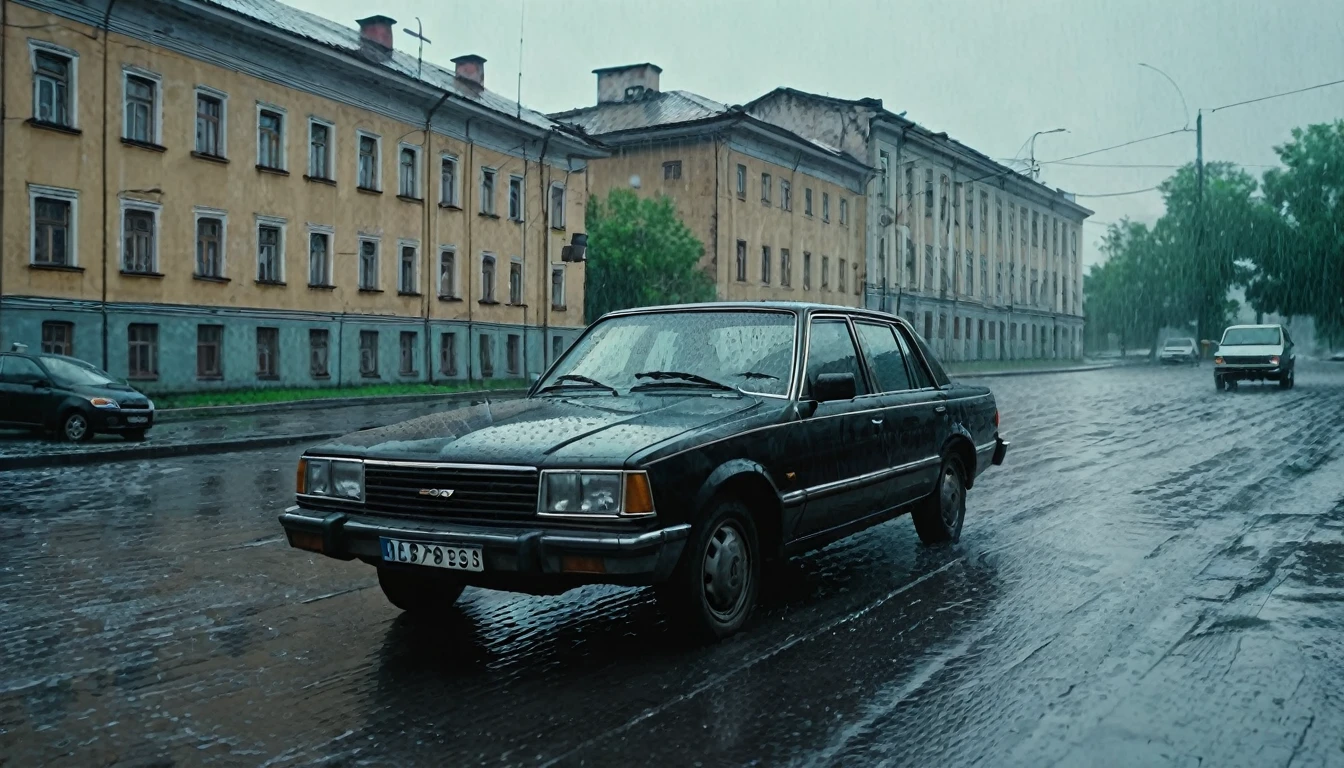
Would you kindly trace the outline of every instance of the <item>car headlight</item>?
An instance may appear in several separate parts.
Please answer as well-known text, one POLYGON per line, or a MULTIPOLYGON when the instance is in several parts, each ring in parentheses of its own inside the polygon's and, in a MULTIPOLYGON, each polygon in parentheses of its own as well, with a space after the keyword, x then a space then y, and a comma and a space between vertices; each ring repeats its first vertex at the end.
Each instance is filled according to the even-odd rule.
POLYGON ((1216 356, 1214 359, 1215 364, 1221 365, 1224 364, 1224 358, 1221 356, 1216 356))
POLYGON ((96 408, 103 409, 119 409, 119 404, 115 399, 98 396, 90 396, 86 399, 96 408))
POLYGON ((362 461, 343 459, 318 459, 305 457, 300 459, 296 480, 297 492, 302 495, 318 496, 358 501, 362 501, 364 494, 364 467, 362 461))
POLYGON ((1269 357, 1269 362, 1274 365, 1278 365, 1280 362, 1280 357, 1276 355, 1269 357))
POLYGON ((602 471, 553 470, 543 472, 540 512, 545 515, 570 515, 608 517, 653 515, 654 509, 647 474, 642 471, 602 471))

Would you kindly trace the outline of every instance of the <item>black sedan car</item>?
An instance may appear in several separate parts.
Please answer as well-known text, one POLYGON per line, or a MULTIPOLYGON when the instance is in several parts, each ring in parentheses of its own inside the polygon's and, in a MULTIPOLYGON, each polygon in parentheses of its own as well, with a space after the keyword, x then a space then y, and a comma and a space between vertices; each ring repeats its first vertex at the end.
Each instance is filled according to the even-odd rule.
POLYGON ((82 360, 57 354, 28 354, 21 345, 15 345, 14 351, 0 354, 0 427, 53 431, 61 438, 73 442, 90 440, 96 433, 115 433, 131 440, 143 440, 154 421, 154 405, 148 397, 82 360))
POLYGON ((292 547, 375 565, 384 594, 400 609, 430 614, 446 610, 467 586, 553 595, 590 582, 651 587, 687 628, 708 639, 728 636, 743 627, 756 601, 764 562, 810 550, 908 512, 922 541, 935 545, 959 540, 967 491, 986 468, 1003 461, 1007 445, 999 436, 997 406, 989 389, 953 383, 906 321, 884 313, 801 303, 718 303, 629 310, 608 314, 591 326, 522 399, 473 405, 351 435, 306 451, 297 468, 297 503, 279 517, 292 547))

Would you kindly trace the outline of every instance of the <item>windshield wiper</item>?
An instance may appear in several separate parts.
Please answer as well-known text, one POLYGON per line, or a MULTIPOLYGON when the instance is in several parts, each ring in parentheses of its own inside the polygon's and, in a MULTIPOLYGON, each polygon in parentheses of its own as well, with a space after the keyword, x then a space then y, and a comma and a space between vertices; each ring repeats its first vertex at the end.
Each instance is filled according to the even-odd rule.
POLYGON ((745 378, 751 380, 758 380, 765 379, 778 380, 779 376, 772 375, 767 373, 752 371, 746 371, 734 375, 738 377, 745 378))
POLYGON ((691 385, 741 393, 738 388, 692 373, 676 371, 647 371, 634 374, 636 379, 651 379, 652 381, 632 387, 632 391, 659 386, 671 385, 677 386, 691 385))
POLYGON ((555 378, 554 382, 538 390, 538 394, 574 386, 604 389, 610 391, 613 396, 619 396, 616 388, 586 376, 575 374, 565 374, 555 378))

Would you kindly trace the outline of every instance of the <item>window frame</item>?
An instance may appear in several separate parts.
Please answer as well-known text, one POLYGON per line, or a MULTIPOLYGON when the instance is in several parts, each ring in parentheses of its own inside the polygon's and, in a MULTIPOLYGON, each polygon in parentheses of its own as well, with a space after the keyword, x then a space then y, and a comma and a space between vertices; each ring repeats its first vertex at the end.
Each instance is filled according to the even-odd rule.
POLYGON ((461 297, 458 249, 452 245, 441 245, 438 250, 438 257, 436 263, 436 290, 438 298, 442 300, 453 300, 461 297), (443 281, 445 256, 451 256, 451 268, 449 272, 452 292, 443 293, 443 281))
POLYGON ((161 277, 160 262, 162 231, 162 204, 137 199, 119 198, 119 213, 118 264, 122 275, 161 277), (127 268, 126 237, 126 215, 131 211, 147 213, 151 216, 153 225, 149 271, 131 270, 127 268))
POLYGON ((361 233, 357 239, 356 263, 357 271, 357 290, 363 292, 381 292, 381 237, 361 233), (364 243, 373 243, 373 284, 366 284, 364 280, 364 243))
POLYGON ((216 381, 223 380, 223 351, 225 336, 225 326, 217 323, 197 323, 196 355, 196 381, 216 381), (214 348, 214 366, 213 371, 202 371, 202 348, 211 346, 214 348), (218 332, 218 337, 213 340, 203 340, 202 333, 207 329, 218 332))
POLYGON ((523 260, 519 257, 511 257, 509 264, 509 297, 508 306, 526 306, 526 275, 523 260), (518 277, 516 296, 514 289, 515 285, 513 277, 516 273, 518 277))
POLYGON ((565 264, 551 264, 550 298, 552 311, 564 311, 568 308, 566 302, 567 284, 567 269, 565 264), (559 287, 557 296, 557 281, 559 287))
POLYGON ((761 172, 761 201, 763 205, 769 206, 773 206, 773 199, 772 178, 770 173, 766 172, 761 172))
POLYGON ((735 274, 737 282, 747 282, 749 254, 747 241, 740 239, 736 241, 735 260, 735 274))
POLYGON ((839 224, 842 226, 848 226, 849 222, 849 211, 848 198, 843 196, 839 198, 839 224))
POLYGON ((559 182, 552 182, 548 189, 549 198, 548 223, 551 230, 563 232, 566 228, 566 219, 567 191, 565 185, 559 182), (556 196, 557 190, 559 194, 558 206, 556 196))
POLYGON ((215 280, 227 280, 227 243, 228 213, 224 210, 195 205, 193 209, 193 232, 194 254, 193 277, 198 279, 215 280), (201 262, 200 243, 200 223, 201 219, 217 219, 220 223, 220 229, 218 247, 219 269, 216 275, 207 274, 200 271, 201 262))
POLYGON ((310 328, 308 330, 309 362, 309 372, 310 378, 320 380, 330 379, 330 330, 326 328, 310 328), (325 353, 322 362, 321 372, 315 371, 316 351, 319 347, 314 343, 315 339, 322 339, 321 349, 325 353))
POLYGON ((268 285, 286 285, 286 279, 285 267, 286 259, 287 219, 260 214, 254 214, 253 241, 255 249, 254 272, 254 280, 257 284, 268 285), (278 229, 276 260, 277 264, 277 277, 273 280, 266 280, 261 277, 261 250, 260 235, 263 227, 278 229))
POLYGON ((813 189, 810 187, 804 187, 804 215, 810 217, 814 216, 813 199, 813 189))
POLYGON ((27 185, 29 200, 29 233, 28 242, 29 258, 28 262, 31 267, 42 269, 80 269, 78 259, 78 216, 79 190, 60 188, 30 183, 27 185), (69 214, 67 225, 66 247, 67 253, 66 264, 57 264, 51 261, 37 262, 37 200, 43 198, 67 203, 69 214))
POLYGON ((478 360, 481 378, 494 378, 494 356, 493 337, 487 333, 483 333, 478 336, 478 360))
POLYGON ((43 320, 40 327, 40 348, 43 354, 56 354, 68 356, 73 356, 74 352, 75 325, 73 321, 55 320, 43 320), (54 330, 59 329, 65 334, 65 339, 59 342, 48 340, 48 330, 54 330), (62 348, 58 349, 50 346, 57 343, 61 344, 62 348))
POLYGON ((359 329, 358 338, 358 367, 361 378, 380 378, 379 370, 380 366, 379 332, 374 329, 359 329), (365 339, 372 339, 371 352, 372 367, 365 368, 365 339))
POLYGON ((307 178, 315 180, 335 182, 337 178, 337 131, 335 123, 314 115, 309 115, 307 119, 307 178), (322 169, 315 169, 313 165, 313 137, 312 133, 315 126, 320 126, 326 129, 327 139, 325 156, 326 162, 326 167, 322 169))
POLYGON ((198 136, 193 136, 193 153, 197 155, 215 159, 228 159, 228 102, 229 98, 226 92, 199 83, 193 90, 193 104, 195 111, 193 118, 193 130, 200 118, 199 104, 202 97, 217 100, 220 105, 220 114, 218 122, 218 153, 212 153, 201 149, 198 136))
POLYGON ((522 338, 521 334, 509 333, 506 336, 506 376, 517 376, 522 374, 523 363, 522 338))
POLYGON ((810 291, 812 286, 812 253, 809 251, 803 251, 802 287, 803 291, 810 291))
POLYGON ((478 177, 479 199, 479 214, 491 217, 498 217, 495 197, 498 192, 498 169, 482 165, 478 177), (488 178, 490 182, 490 193, 486 195, 486 182, 488 178))
POLYGON ((127 351, 127 378, 131 380, 148 381, 157 380, 159 376, 159 332, 159 323, 129 323, 126 327, 127 351), (148 350, 148 357, 152 370, 138 372, 133 369, 131 365, 133 358, 132 351, 133 345, 145 345, 148 350), (152 329, 151 338, 147 340, 139 341, 131 339, 132 329, 152 329))
POLYGON ((682 160, 673 160, 671 161, 666 161, 662 163, 663 175, 663 181, 679 181, 682 177, 682 160))
POLYGON ((308 286, 314 288, 334 288, 334 255, 335 233, 334 226, 309 223, 306 228, 307 237, 308 275, 308 286), (313 282, 313 250, 312 245, 314 236, 320 236, 325 238, 326 247, 325 260, 326 260, 322 282, 318 283, 313 282))
POLYGON ((398 337, 399 362, 398 371, 400 377, 414 377, 419 375, 416 364, 416 349, 418 345, 418 332, 414 330, 400 330, 398 337))
POLYGON ((772 262, 773 254, 771 246, 762 244, 761 249, 761 264, 760 276, 762 285, 770 285, 772 276, 772 262))
POLYGON ((79 113, 79 52, 47 41, 28 38, 28 46, 33 97, 31 118, 36 124, 57 126, 73 130, 80 130, 79 113), (39 53, 63 58, 67 60, 66 105, 68 122, 42 120, 39 115, 40 92, 37 62, 39 53))
POLYGON ((422 157, 422 146, 399 141, 397 157, 397 177, 398 181, 397 192, 398 198, 418 202, 423 200, 422 157), (410 152, 412 158, 409 188, 403 176, 404 167, 402 160, 405 152, 410 152))
POLYGON ((356 153, 356 188, 368 192, 382 193, 382 135, 357 128, 355 145, 356 153), (374 144, 374 152, 372 156, 373 166, 371 171, 373 186, 367 186, 363 184, 363 174, 361 166, 363 139, 371 139, 374 144))
POLYGON ((790 180, 781 178, 779 181, 779 186, 781 195, 780 202, 780 208, 787 212, 792 212, 792 186, 790 180))
POLYGON ((257 101, 255 111, 256 166, 259 170, 288 172, 287 136, 288 132, 288 115, 285 109, 276 105, 261 101, 257 101), (261 120, 264 112, 270 112, 276 114, 279 118, 278 145, 278 165, 268 165, 262 162, 262 129, 261 120))
POLYGON ((441 207, 461 209, 461 164, 457 155, 449 153, 440 153, 439 172, 438 176, 439 184, 439 203, 441 207), (451 163, 453 169, 451 189, 443 184, 443 168, 446 163, 451 163))
POLYGON ((792 288, 792 274, 791 249, 782 247, 779 250, 780 267, 779 286, 785 288, 792 288))
POLYGON ((748 181, 748 170, 746 164, 737 164, 736 171, 736 193, 738 198, 742 200, 746 200, 748 181))
POLYGON ((398 295, 407 296, 421 296, 419 289, 420 267, 420 245, 418 240, 410 239, 399 239, 397 246, 397 289, 398 295), (411 281, 409 286, 404 284, 406 257, 407 250, 411 250, 411 281))
POLYGON ((131 65, 124 65, 122 69, 122 124, 121 137, 123 141, 153 147, 162 147, 163 131, 163 107, 164 95, 162 75, 147 69, 131 65), (131 78, 147 81, 152 85, 153 102, 150 116, 152 135, 148 140, 135 138, 129 134, 129 83, 131 78))
POLYGON ((525 204, 526 186, 524 177, 512 173, 509 178, 508 217, 510 221, 521 223, 525 221, 525 204), (515 201, 514 194, 515 184, 518 191, 516 202, 517 210, 515 211, 515 201))
POLYGON ((445 330, 440 332, 439 357, 439 371, 441 375, 455 377, 459 375, 457 360, 457 330, 445 330))
POLYGON ((829 193, 823 190, 822 195, 822 223, 830 223, 830 200, 829 193))
POLYGON ((496 299, 498 278, 498 257, 494 252, 481 252, 479 263, 479 271, 481 291, 478 303, 489 304, 496 304, 500 302, 496 299), (490 270, 490 279, 487 284, 486 275, 486 267, 488 263, 490 270))

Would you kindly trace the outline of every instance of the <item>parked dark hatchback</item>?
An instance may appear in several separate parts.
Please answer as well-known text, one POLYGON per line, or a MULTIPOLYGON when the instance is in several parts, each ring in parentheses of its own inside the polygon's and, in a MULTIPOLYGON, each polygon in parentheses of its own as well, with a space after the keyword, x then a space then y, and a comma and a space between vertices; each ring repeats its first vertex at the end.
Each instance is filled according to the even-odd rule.
POLYGON ((989 465, 1002 463, 1007 446, 998 433, 998 411, 989 389, 953 383, 905 321, 884 313, 811 304, 719 303, 618 311, 593 324, 522 399, 481 403, 342 438, 307 451, 298 466, 297 503, 279 517, 292 547, 374 564, 387 599, 404 610, 429 613, 447 609, 466 585, 550 595, 590 582, 654 586, 661 601, 703 638, 725 637, 743 627, 757 599, 762 562, 813 549, 909 511, 924 543, 956 542, 962 530, 966 491, 989 465))
POLYGON ((90 364, 75 358, 53 354, 32 354, 16 351, 0 354, 0 425, 56 432, 59 437, 69 441, 87 441, 97 433, 116 433, 132 440, 142 440, 154 421, 154 405, 148 397, 90 364))

